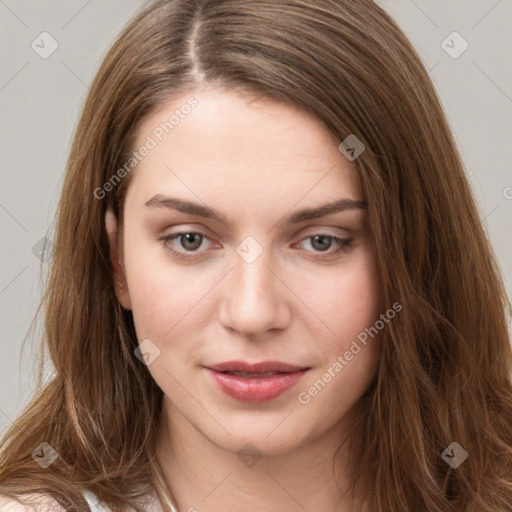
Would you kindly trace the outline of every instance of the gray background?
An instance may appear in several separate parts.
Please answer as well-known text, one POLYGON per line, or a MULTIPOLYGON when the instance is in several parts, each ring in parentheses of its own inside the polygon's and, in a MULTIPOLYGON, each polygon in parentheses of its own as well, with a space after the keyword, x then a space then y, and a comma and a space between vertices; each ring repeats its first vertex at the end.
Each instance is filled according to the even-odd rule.
MULTIPOLYGON (((47 264, 38 257, 39 242, 53 226, 53 217, 61 189, 65 164, 74 128, 90 82, 109 46, 136 9, 145 2, 138 0, 0 0, 0 134, 1 138, 0 239, 0 358, 0 435, 18 413, 34 388, 33 362, 36 354, 29 342, 21 349, 41 292, 41 270, 47 270, 47 264), (51 49, 52 40, 41 32, 48 32, 59 46, 46 60, 39 55, 51 49)), ((380 0, 380 4, 394 17, 418 50, 436 86, 464 160, 479 206, 482 218, 495 248, 506 282, 508 294, 512 298, 512 225, 512 174, 509 167, 512 157, 512 31, 512 0, 434 0, 380 0), (466 40, 469 46, 460 56, 466 40), (462 38, 451 35, 455 30, 462 38)))

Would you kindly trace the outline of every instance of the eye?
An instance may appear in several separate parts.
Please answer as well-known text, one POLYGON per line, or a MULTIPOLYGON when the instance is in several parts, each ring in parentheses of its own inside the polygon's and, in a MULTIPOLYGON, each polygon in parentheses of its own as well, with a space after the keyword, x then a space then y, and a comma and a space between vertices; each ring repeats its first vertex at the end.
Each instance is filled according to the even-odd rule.
POLYGON ((207 235, 201 232, 191 231, 187 231, 185 232, 179 232, 172 235, 166 236, 160 239, 166 249, 173 253, 181 253, 183 254, 199 252, 198 250, 202 245, 204 240, 208 239, 207 235), (182 247, 177 250, 170 246, 170 242, 176 241, 177 240, 182 247))
MULTIPOLYGON (((314 253, 324 253, 330 256, 337 255, 338 253, 346 251, 351 245, 353 239, 345 239, 325 234, 316 234, 304 238, 300 245, 309 240, 314 253), (333 250, 329 251, 333 244, 337 247, 333 250)), ((319 256, 323 258, 323 255, 319 256)))
MULTIPOLYGON (((186 257, 203 252, 199 249, 203 246, 203 242, 210 239, 206 234, 199 231, 182 231, 161 238, 160 240, 165 249, 178 256, 182 255, 186 257), (182 247, 175 248, 176 243, 182 247)), ((310 241, 310 245, 314 251, 309 251, 317 254, 322 258, 334 256, 341 252, 347 251, 351 246, 353 239, 345 239, 325 234, 316 234, 304 238, 298 245, 303 245, 305 241, 310 241), (334 246, 336 246, 334 250, 328 250, 334 246)), ((318 256, 313 257, 318 258, 318 256)))

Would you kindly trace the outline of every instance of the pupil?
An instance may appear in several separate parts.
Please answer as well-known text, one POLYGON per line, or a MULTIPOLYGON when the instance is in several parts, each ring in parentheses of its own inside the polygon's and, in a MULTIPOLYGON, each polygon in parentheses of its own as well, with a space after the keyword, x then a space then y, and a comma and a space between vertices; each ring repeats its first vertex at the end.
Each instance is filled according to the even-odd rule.
POLYGON ((184 248, 188 250, 193 250, 198 248, 201 244, 201 235, 198 233, 188 233, 184 235, 185 237, 185 241, 183 244, 184 248), (198 238, 194 243, 193 239, 197 236, 198 238), (188 246, 189 242, 190 242, 192 246, 188 246))
POLYGON ((329 245, 330 237, 321 235, 313 237, 312 245, 317 249, 320 250, 324 250, 328 249, 329 245), (323 245, 321 242, 319 247, 315 247, 315 245, 318 240, 322 241, 323 239, 324 243, 323 245), (327 240, 327 243, 324 242, 327 240))

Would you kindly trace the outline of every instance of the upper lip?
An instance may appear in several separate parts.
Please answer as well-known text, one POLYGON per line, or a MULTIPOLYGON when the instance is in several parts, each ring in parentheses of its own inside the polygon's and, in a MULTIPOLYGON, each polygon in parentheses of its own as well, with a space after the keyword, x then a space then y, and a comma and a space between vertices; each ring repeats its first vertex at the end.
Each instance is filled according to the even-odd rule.
POLYGON ((277 361, 266 361, 255 363, 250 363, 242 361, 229 361, 218 364, 205 366, 208 368, 215 371, 225 372, 234 371, 249 373, 265 373, 274 371, 286 373, 295 372, 303 370, 308 368, 277 361))

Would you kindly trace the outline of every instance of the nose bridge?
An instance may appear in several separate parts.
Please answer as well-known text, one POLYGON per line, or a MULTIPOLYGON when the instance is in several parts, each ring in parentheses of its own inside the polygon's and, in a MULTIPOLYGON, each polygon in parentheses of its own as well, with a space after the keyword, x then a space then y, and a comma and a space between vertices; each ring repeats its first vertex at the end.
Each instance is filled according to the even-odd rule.
POLYGON ((269 251, 264 252, 253 261, 245 259, 239 255, 235 258, 233 282, 234 281, 233 293, 243 300, 251 302, 257 300, 267 300, 274 296, 273 289, 273 275, 269 268, 272 259, 268 257, 269 251))
POLYGON ((287 310, 286 299, 282 294, 282 286, 271 270, 273 263, 273 258, 270 249, 265 248, 252 237, 246 237, 236 249, 236 254, 233 255, 233 270, 229 274, 225 289, 221 311, 221 320, 223 324, 244 334, 253 336, 268 329, 284 326, 289 317, 287 310))

